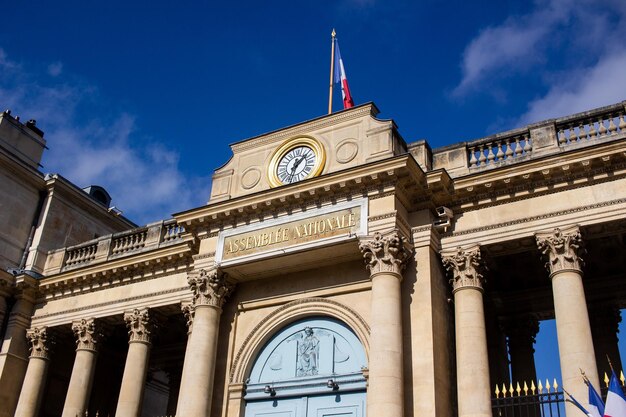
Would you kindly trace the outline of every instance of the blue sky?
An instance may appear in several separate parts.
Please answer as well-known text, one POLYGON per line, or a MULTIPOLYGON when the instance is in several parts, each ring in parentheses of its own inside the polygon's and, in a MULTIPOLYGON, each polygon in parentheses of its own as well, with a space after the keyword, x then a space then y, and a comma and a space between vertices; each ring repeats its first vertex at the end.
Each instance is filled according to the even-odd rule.
MULTIPOLYGON (((323 115, 327 109, 331 29, 336 28, 355 104, 374 101, 381 110, 381 118, 394 118, 406 142, 426 138, 433 147, 476 138, 548 118, 565 115, 626 99, 626 4, 623 0, 467 1, 448 0, 396 1, 373 0, 232 2, 92 1, 23 1, 3 6, 3 23, 0 27, 0 105, 26 120, 34 117, 45 132, 49 148, 43 160, 44 172, 58 172, 79 185, 100 184, 113 195, 113 203, 139 224, 170 217, 171 213, 202 205, 208 200, 212 171, 230 158, 229 143, 323 115)), ((541 353, 547 374, 553 376, 554 353, 541 353)), ((341 102, 336 95, 336 111, 341 102)))

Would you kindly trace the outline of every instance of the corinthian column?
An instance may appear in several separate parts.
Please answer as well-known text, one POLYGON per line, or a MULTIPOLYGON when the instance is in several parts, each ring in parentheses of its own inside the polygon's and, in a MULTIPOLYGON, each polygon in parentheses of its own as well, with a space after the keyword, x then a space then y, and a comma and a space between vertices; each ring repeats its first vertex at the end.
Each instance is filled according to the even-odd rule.
POLYGON ((98 345, 102 336, 97 322, 95 318, 76 320, 72 324, 72 329, 77 339, 77 346, 75 359, 63 410, 62 417, 71 417, 82 416, 87 409, 91 392, 96 363, 98 349, 98 345))
MULTIPOLYGON (((588 397, 588 392, 580 374, 581 368, 597 390, 600 386, 598 377, 592 337, 582 279, 581 265, 582 241, 580 232, 577 226, 561 229, 557 228, 552 231, 535 234, 539 250, 547 260, 546 266, 550 274, 552 285, 562 379, 562 386, 581 402, 588 397)), ((566 403, 566 412, 568 416, 574 416, 579 412, 574 405, 566 403)))
POLYGON ((234 286, 226 281, 226 275, 218 269, 208 271, 203 269, 189 274, 188 281, 194 296, 192 307, 193 313, 193 328, 188 338, 182 375, 176 415, 187 417, 204 417, 210 414, 211 406, 219 324, 222 307, 227 297, 232 291, 234 286))
POLYGON ((377 233, 371 238, 364 240, 359 244, 372 280, 371 315, 371 333, 369 363, 369 383, 367 399, 368 405, 367 414, 374 416, 399 417, 404 416, 402 317, 401 292, 402 271, 410 253, 405 246, 403 238, 394 230, 385 234, 377 233))
POLYGON ((124 314, 124 319, 129 330, 129 347, 124 370, 116 412, 116 417, 137 417, 141 415, 141 408, 143 400, 144 389, 148 366, 151 343, 151 335, 153 324, 150 318, 148 308, 135 309, 124 314))
POLYGON ((488 354, 483 299, 483 281, 480 246, 476 245, 465 249, 459 248, 454 252, 445 252, 441 253, 444 266, 452 276, 451 282, 453 287, 455 319, 458 410, 459 417, 492 417, 491 407, 488 354))
POLYGON ((46 326, 39 328, 34 328, 27 331, 26 337, 31 345, 31 352, 25 377, 14 417, 37 417, 44 392, 47 377, 49 361, 49 340, 47 328, 46 326))

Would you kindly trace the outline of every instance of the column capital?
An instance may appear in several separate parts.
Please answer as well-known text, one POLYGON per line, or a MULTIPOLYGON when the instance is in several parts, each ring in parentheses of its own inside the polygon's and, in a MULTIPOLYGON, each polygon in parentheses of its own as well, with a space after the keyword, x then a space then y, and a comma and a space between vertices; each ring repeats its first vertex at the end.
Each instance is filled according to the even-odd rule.
POLYGON ((53 343, 49 334, 48 329, 45 325, 41 327, 35 327, 30 329, 26 331, 26 337, 30 344, 30 358, 39 358, 47 360, 49 359, 50 349, 50 345, 53 343))
POLYGON ((188 282, 193 294, 193 308, 200 306, 211 306, 221 308, 228 297, 234 289, 234 284, 227 281, 227 274, 223 272, 218 267, 210 270, 202 269, 198 271, 193 271, 188 274, 188 282))
POLYGON ((399 234, 398 229, 394 229, 384 233, 377 232, 372 236, 364 237, 359 244, 359 248, 363 255, 367 268, 371 275, 382 272, 394 273, 401 277, 402 272, 410 256, 411 252, 407 247, 406 242, 406 238, 399 234))
POLYGON ((136 308, 132 310, 124 313, 124 320, 128 328, 129 338, 129 343, 138 342, 147 343, 151 343, 151 334, 154 327, 154 320, 150 317, 149 308, 136 308))
POLYGON ((97 352, 98 348, 98 344, 102 338, 103 335, 100 326, 95 318, 83 319, 72 321, 72 330, 76 338, 77 350, 88 350, 97 352))
POLYGON ((555 228, 553 231, 541 232, 535 234, 538 249, 547 260, 546 267, 550 273, 550 277, 559 272, 564 271, 574 271, 582 273, 581 268, 584 264, 582 259, 579 255, 583 253, 583 243, 578 225, 565 228, 555 228))
POLYGON ((539 330, 539 321, 534 315, 524 315, 522 316, 508 317, 500 322, 503 331, 509 338, 509 344, 526 343, 534 344, 536 336, 539 330))
POLYGON ((443 265, 452 276, 450 282, 453 287, 453 293, 461 289, 468 288, 474 288, 482 291, 484 279, 482 272, 484 268, 482 260, 480 245, 479 244, 466 248, 458 247, 453 251, 442 251, 440 254, 442 259, 443 265))

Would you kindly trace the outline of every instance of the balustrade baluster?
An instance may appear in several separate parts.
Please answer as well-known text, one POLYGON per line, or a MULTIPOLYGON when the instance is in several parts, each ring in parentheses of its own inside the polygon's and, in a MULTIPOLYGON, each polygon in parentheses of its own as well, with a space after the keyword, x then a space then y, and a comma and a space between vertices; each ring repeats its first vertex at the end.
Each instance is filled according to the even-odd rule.
POLYGON ((570 125, 569 130, 569 135, 568 140, 569 138, 569 144, 574 143, 577 141, 577 137, 574 130, 574 125, 570 125))
POLYGON ((560 145, 562 145, 566 144, 567 140, 565 133, 563 129, 560 129, 558 135, 558 141, 560 145))
POLYGON ((484 153, 484 145, 480 145, 479 148, 480 155, 479 158, 479 165, 484 165, 487 159, 484 153))
POLYGON ((602 136, 606 134, 607 132, 607 130, 604 124, 604 122, 602 118, 599 118, 598 121, 599 127, 598 131, 600 136, 602 136))
POLYGON ((488 143, 487 145, 488 151, 487 160, 488 162, 486 163, 490 164, 494 161, 495 157, 494 153, 493 152, 493 147, 492 143, 488 143))
POLYGON ((511 157, 513 154, 513 150, 511 149, 510 140, 508 137, 505 141, 506 145, 506 150, 505 155, 507 159, 511 157))
POLYGON ((625 114, 621 113, 619 115, 619 121, 620 119, 619 126, 619 131, 623 133, 626 128, 626 123, 624 119, 624 115, 625 114))
POLYGON ((527 154, 532 150, 532 146, 531 146, 529 137, 528 135, 524 135, 524 147, 523 149, 526 154, 527 154))
POLYGON ((613 134, 616 133, 617 129, 617 127, 614 122, 614 119, 612 115, 609 115, 609 129, 608 127, 609 134, 613 134))
POLYGON ((581 121, 579 125, 578 138, 579 141, 583 141, 583 140, 587 139, 587 133, 584 127, 584 125, 582 121, 581 121))
POLYGON ((588 121, 589 129, 589 138, 592 139, 598 136, 598 134, 595 128, 595 124, 592 119, 588 121))
POLYGON ((497 141, 496 144, 497 148, 497 152, 496 157, 498 161, 500 161, 502 160, 504 156, 504 152, 502 149, 502 141, 497 141))
POLYGON ((477 163, 477 161, 475 153, 475 147, 471 147, 470 150, 470 167, 475 167, 477 163))
POLYGON ((522 148, 520 144, 520 139, 521 138, 517 137, 515 139, 515 148, 514 152, 516 157, 521 155, 522 153, 522 148))

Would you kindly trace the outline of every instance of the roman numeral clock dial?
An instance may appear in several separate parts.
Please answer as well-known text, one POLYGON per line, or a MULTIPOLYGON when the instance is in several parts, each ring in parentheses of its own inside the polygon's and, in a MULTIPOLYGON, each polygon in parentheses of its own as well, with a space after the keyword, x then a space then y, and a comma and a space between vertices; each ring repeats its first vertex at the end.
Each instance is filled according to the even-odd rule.
POLYGON ((318 175, 323 171, 325 160, 325 154, 324 149, 319 141, 310 137, 299 137, 285 142, 282 146, 278 148, 272 156, 268 170, 268 176, 271 186, 276 186, 292 184, 318 175))

